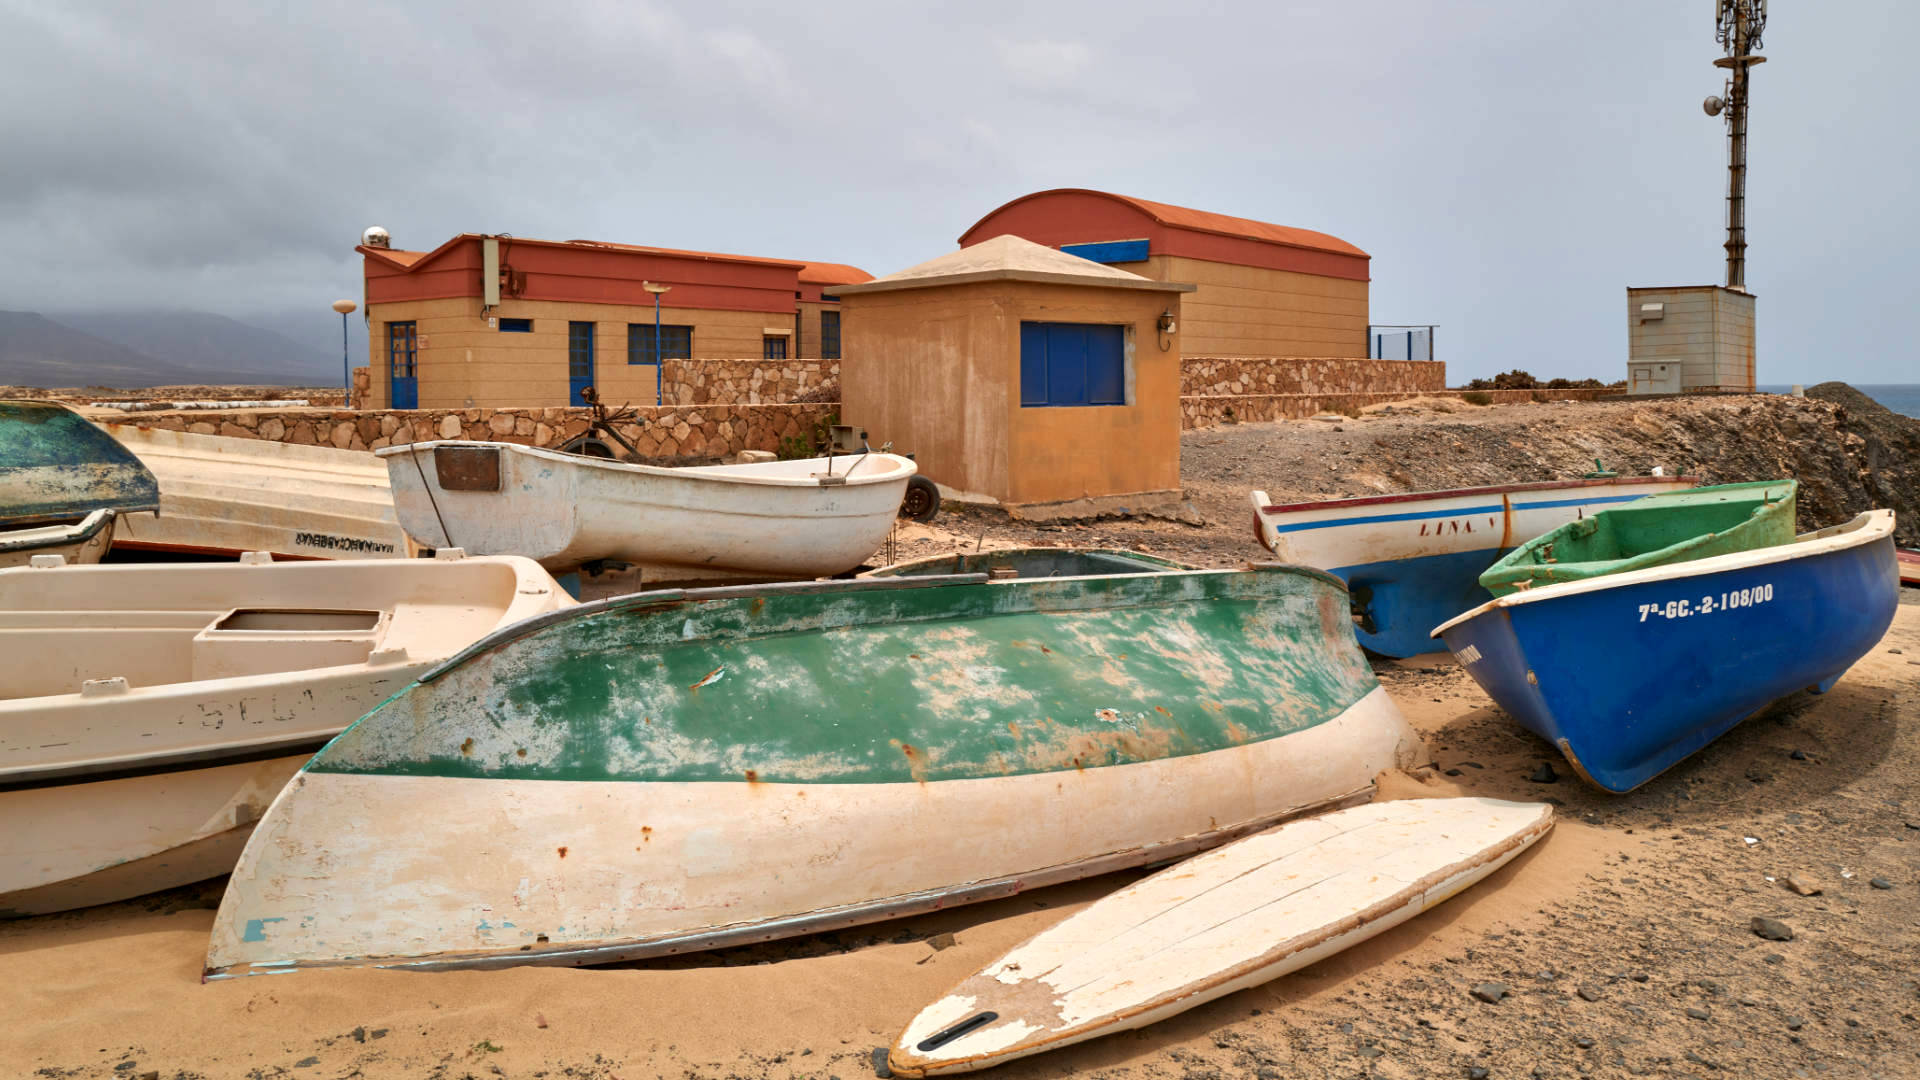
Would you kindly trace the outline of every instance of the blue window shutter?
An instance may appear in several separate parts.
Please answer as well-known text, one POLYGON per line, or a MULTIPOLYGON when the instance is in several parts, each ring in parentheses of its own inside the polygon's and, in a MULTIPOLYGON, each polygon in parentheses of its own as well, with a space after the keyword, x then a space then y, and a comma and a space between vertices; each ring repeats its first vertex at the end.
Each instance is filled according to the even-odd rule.
POLYGON ((1048 324, 1023 322, 1021 326, 1021 405, 1026 406, 1043 406, 1049 404, 1047 392, 1048 344, 1048 324))
POLYGON ((1124 329, 1116 325, 1096 325, 1084 327, 1089 345, 1087 371, 1087 403, 1095 405, 1126 405, 1125 382, 1124 329))
POLYGON ((1149 240, 1131 240, 1061 245, 1060 251, 1091 261, 1107 264, 1144 261, 1149 257, 1149 240))
POLYGON ((1073 324, 1052 324, 1047 327, 1048 333, 1047 401, 1054 405, 1079 405, 1088 403, 1087 380, 1089 345, 1086 327, 1073 324))

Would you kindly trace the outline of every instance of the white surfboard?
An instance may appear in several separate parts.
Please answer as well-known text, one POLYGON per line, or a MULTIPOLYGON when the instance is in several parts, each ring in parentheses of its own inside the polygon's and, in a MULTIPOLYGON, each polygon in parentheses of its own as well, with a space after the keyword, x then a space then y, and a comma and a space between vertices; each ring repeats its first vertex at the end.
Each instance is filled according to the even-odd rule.
POLYGON ((1375 803, 1282 825, 1170 867, 1109 896, 1025 942, 969 978, 913 1019, 888 1053, 889 1069, 900 1076, 919 1077, 970 1071, 1148 1024, 1307 966, 1407 920, 1488 876, 1552 828, 1551 806, 1477 798, 1452 798, 1375 803))

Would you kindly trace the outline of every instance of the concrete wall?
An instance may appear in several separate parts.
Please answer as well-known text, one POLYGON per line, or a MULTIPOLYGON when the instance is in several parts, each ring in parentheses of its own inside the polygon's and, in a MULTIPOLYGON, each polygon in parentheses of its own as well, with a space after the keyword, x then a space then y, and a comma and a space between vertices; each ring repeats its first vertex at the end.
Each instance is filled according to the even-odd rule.
POLYGON ((1162 353, 1154 323, 1168 306, 1178 312, 1178 295, 1093 287, 1010 282, 989 282, 847 296, 841 388, 843 419, 915 455, 923 473, 950 489, 1014 504, 1042 504, 1179 490, 1179 342, 1162 353), (1125 406, 1074 408, 1022 408, 1019 399, 1020 325, 1024 321, 1118 323, 1130 326, 1130 403, 1125 406))
MULTIPOLYGON (((372 381, 368 402, 373 409, 390 407, 386 326, 388 322, 414 320, 418 337, 418 403, 421 408, 507 407, 512 406, 562 407, 569 405, 568 356, 569 322, 595 322, 595 387, 608 403, 655 401, 654 367, 628 364, 628 332, 651 334, 655 316, 651 306, 508 300, 488 314, 495 318, 532 318, 532 333, 501 332, 481 315, 479 298, 457 297, 369 305, 369 334, 372 381)), ((701 357, 758 358, 763 355, 763 335, 767 329, 793 329, 793 314, 662 307, 662 324, 693 326, 692 352, 701 357)), ((817 317, 813 341, 818 341, 817 317)))
POLYGON ((1755 385, 1754 297, 1750 294, 1718 286, 1628 288, 1629 364, 1680 363, 1682 391, 1752 391, 1755 385), (1644 318, 1643 304, 1660 303, 1665 308, 1660 319, 1644 318))

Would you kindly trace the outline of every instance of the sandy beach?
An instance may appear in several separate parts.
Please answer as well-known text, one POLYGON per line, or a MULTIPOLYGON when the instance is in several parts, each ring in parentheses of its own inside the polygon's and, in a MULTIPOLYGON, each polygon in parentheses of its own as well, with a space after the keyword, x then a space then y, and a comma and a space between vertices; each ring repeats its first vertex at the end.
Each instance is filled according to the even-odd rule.
MULTIPOLYGON (((1466 794, 1553 801, 1560 823, 1548 838, 1477 888, 1346 954, 1153 1027, 1005 1067, 997 1077, 1232 1077, 1919 1076, 1920 866, 1920 590, 1906 590, 1889 635, 1826 696, 1790 696, 1634 794, 1610 797, 1575 780, 1552 750, 1502 716, 1444 652, 1373 666, 1427 744, 1434 766, 1380 778, 1381 798, 1432 798, 1466 794), (1764 941, 1749 928, 1756 915, 1786 921, 1794 940, 1764 941), (1783 884, 1793 872, 1822 891, 1802 897, 1783 884), (1497 1004, 1472 996, 1487 983, 1505 988, 1497 1004), (1560 773, 1552 784, 1530 781, 1544 761, 1560 773)), ((433 973, 339 970, 201 983, 202 957, 223 881, 79 912, 0 923, 0 1076, 148 1078, 309 1077, 823 1078, 872 1076, 871 1056, 924 1004, 1020 940, 1138 876, 1124 873, 922 917, 742 949, 601 969, 433 973)), ((1205 525, 1128 521, 1035 529, 965 510, 902 531, 899 557, 1019 540, 1141 547, 1220 566, 1259 555, 1231 498, 1251 485, 1250 466, 1238 476, 1201 477, 1189 485, 1205 525)), ((1197 433, 1188 442, 1285 436, 1286 424, 1241 434, 1197 433)))

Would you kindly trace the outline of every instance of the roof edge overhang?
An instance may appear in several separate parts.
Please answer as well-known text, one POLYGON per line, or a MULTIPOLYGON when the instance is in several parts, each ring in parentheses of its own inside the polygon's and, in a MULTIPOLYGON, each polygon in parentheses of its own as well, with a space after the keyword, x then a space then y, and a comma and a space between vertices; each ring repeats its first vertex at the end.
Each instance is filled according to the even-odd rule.
POLYGON ((515 245, 575 251, 597 251, 617 254, 646 255, 670 258, 792 269, 797 273, 809 264, 804 262, 760 257, 659 248, 594 241, 569 241, 561 242, 487 234, 460 233, 409 263, 394 259, 390 249, 375 248, 357 244, 355 250, 365 255, 378 258, 389 267, 405 272, 414 272, 463 243, 491 238, 501 239, 515 245))
MULTIPOLYGON (((1164 205, 1115 193, 1083 188, 1056 188, 1030 193, 1011 200, 984 215, 962 233, 957 242, 962 247, 968 246, 966 239, 994 216, 1022 203, 1049 195, 1074 194, 1094 196, 1118 203, 1139 212, 1164 228, 1219 236, 1279 247, 1330 254, 1370 261, 1371 254, 1334 235, 1292 226, 1274 226, 1326 237, 1340 246, 1306 244, 1253 235, 1244 232, 1171 221, 1156 211, 1156 206, 1164 205)), ((1209 211, 1194 211, 1224 218, 1233 216, 1209 211)), ((1275 224, 1255 222, 1251 219, 1238 219, 1260 224, 1275 224)))
POLYGON ((997 269, 931 277, 896 280, 882 279, 866 283, 829 287, 822 290, 822 294, 837 296, 896 291, 997 281, 1011 281, 1148 292, 1181 293, 1193 292, 1198 288, 1195 284, 1140 279, 1136 281, 1040 271, 997 269))

